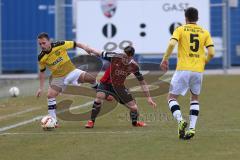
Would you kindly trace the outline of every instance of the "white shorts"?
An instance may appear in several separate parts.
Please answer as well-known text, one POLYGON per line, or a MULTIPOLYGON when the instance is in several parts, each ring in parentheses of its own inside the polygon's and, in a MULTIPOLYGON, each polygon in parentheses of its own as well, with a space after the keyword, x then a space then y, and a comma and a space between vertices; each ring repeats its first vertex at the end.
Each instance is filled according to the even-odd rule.
POLYGON ((74 70, 67 75, 64 80, 64 85, 72 84, 73 85, 78 85, 78 83, 79 85, 78 80, 81 74, 85 74, 85 71, 83 71, 79 69, 76 69, 74 70))
POLYGON ((50 85, 52 86, 56 86, 62 89, 60 90, 63 91, 64 91, 67 85, 71 85, 69 84, 75 85, 79 85, 78 80, 81 74, 85 74, 86 72, 79 69, 75 69, 64 77, 52 78, 51 82, 50 80, 50 85))
POLYGON ((189 88, 191 92, 196 95, 199 95, 201 90, 203 75, 204 74, 199 72, 185 71, 175 71, 175 72, 172 78, 170 85, 169 93, 176 95, 180 95, 180 93, 183 97, 187 92, 189 88))

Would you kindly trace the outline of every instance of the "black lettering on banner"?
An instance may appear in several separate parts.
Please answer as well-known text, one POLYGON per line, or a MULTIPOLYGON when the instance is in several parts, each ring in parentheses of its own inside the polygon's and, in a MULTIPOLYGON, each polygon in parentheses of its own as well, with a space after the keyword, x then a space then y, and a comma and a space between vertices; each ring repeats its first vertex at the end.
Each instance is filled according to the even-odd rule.
POLYGON ((104 45, 104 50, 109 51, 110 52, 115 50, 116 48, 117 50, 117 44, 113 42, 109 42, 104 45))
POLYGON ((113 38, 117 33, 117 29, 115 25, 111 23, 108 23, 104 25, 102 31, 103 35, 107 38, 113 38))
POLYGON ((165 12, 174 11, 182 11, 187 8, 188 8, 189 4, 190 3, 164 3, 162 7, 162 8, 165 12))
POLYGON ((127 40, 124 40, 120 42, 119 45, 118 45, 114 42, 109 42, 104 45, 104 50, 108 51, 109 52, 116 50, 118 46, 119 47, 122 51, 125 47, 130 46, 134 45, 133 44, 132 42, 127 40))

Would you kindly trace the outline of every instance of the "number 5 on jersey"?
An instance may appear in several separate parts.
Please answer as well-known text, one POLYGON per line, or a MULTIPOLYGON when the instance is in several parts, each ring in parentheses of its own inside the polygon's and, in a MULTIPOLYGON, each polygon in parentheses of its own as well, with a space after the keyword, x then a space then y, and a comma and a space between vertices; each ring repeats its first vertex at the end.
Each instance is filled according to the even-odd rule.
POLYGON ((190 45, 190 47, 191 51, 196 52, 198 52, 199 48, 199 38, 198 40, 199 36, 198 34, 190 34, 190 43, 193 45, 190 45))

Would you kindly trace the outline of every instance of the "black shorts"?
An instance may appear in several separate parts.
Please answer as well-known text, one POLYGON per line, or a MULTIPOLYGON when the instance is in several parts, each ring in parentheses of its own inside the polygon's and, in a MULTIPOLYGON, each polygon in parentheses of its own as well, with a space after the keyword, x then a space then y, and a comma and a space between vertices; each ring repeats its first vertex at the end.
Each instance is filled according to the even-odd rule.
POLYGON ((133 100, 134 100, 131 94, 125 86, 119 86, 113 87, 112 84, 106 84, 100 83, 97 88, 96 92, 102 92, 106 94, 106 96, 111 95, 120 103, 123 104, 125 104, 133 100))

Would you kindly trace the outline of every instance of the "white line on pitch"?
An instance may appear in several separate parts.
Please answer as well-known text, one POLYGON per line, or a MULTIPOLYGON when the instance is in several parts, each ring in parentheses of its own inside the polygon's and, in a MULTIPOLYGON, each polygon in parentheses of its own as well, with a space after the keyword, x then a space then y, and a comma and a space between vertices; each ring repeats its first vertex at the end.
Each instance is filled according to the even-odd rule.
POLYGON ((32 108, 29 108, 25 110, 14 113, 9 114, 2 116, 0 116, 0 120, 5 119, 12 117, 13 117, 23 114, 37 110, 40 110, 42 108, 40 107, 36 107, 32 108))
POLYGON ((24 125, 31 123, 37 120, 39 120, 44 116, 39 116, 32 118, 32 119, 20 122, 16 124, 11 125, 0 128, 0 132, 1 132, 14 128, 24 125))
MULTIPOLYGON (((72 132, 56 132, 52 131, 34 132, 14 132, 0 133, 0 136, 9 135, 49 135, 47 136, 52 135, 73 135, 90 134, 141 134, 157 132, 159 131, 145 130, 140 130, 138 131, 96 131, 90 132, 86 131, 72 132)), ((221 129, 219 130, 211 130, 210 131, 215 133, 230 132, 240 132, 240 129, 221 129)), ((202 130, 198 130, 202 132, 204 132, 202 131, 208 132, 209 130, 205 130, 206 129, 202 130)), ((171 131, 167 131, 167 132, 172 133, 171 131)), ((165 130, 164 132, 166 132, 165 130)))
MULTIPOLYGON (((38 116, 37 116, 31 119, 20 122, 16 124, 11 125, 0 128, 0 132, 3 132, 8 130, 11 129, 21 126, 28 124, 41 119, 44 115, 40 115, 38 116)), ((93 103, 92 102, 91 100, 90 102, 88 102, 78 106, 72 107, 69 109, 72 110, 82 108, 83 108, 93 103)), ((65 111, 60 111, 63 112, 65 111)))
POLYGON ((143 134, 153 132, 155 131, 150 131, 142 130, 140 131, 96 131, 90 132, 86 131, 72 132, 57 132, 51 131, 35 132, 14 132, 0 133, 0 136, 7 135, 50 135, 51 133, 55 135, 72 135, 89 134, 139 134, 137 133, 143 134))

